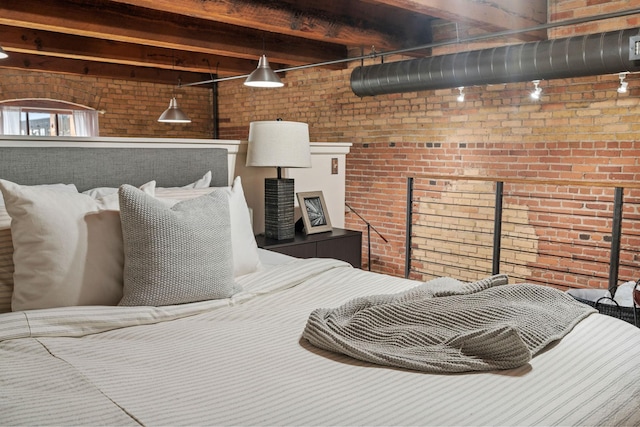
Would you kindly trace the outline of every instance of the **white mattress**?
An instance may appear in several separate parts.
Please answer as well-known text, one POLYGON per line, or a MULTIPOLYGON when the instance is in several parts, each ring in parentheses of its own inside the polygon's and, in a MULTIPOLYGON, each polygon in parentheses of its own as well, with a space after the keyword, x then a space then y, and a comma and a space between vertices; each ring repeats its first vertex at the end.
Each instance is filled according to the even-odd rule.
POLYGON ((246 291, 230 299, 162 308, 92 307, 40 310, 0 315, 0 424, 111 425, 460 425, 640 425, 640 330, 619 320, 597 314, 588 316, 565 338, 519 369, 468 374, 437 375, 377 366, 316 349, 300 338, 310 311, 319 307, 335 307, 355 296, 399 292, 415 286, 416 282, 370 273, 333 260, 297 260, 286 257, 265 258, 265 270, 239 278, 246 291))

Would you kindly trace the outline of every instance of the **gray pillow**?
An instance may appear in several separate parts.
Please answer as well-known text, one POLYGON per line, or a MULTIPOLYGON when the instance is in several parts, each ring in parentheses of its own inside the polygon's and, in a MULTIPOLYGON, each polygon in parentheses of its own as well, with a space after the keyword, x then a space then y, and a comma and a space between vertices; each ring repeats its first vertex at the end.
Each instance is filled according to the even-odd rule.
POLYGON ((234 281, 228 194, 217 190, 210 194, 178 203, 170 207, 130 185, 124 185, 119 189, 120 211, 124 248, 124 280, 123 297, 118 305, 129 306, 147 305, 154 306, 170 305, 230 297, 239 290, 234 281))

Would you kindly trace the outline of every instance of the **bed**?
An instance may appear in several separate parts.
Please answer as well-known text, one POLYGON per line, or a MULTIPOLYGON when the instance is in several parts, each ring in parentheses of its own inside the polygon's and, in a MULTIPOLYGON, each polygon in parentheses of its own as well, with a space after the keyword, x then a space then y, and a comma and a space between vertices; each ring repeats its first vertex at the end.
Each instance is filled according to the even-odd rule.
MULTIPOLYGON (((106 208, 111 222, 118 207, 123 243, 115 248, 124 252, 120 276, 123 286, 113 304, 101 304, 77 292, 59 288, 43 302, 38 291, 50 285, 47 281, 0 314, 0 424, 8 425, 460 425, 640 425, 640 330, 627 323, 587 310, 565 328, 564 334, 517 367, 444 373, 376 363, 344 353, 323 349, 308 332, 312 314, 325 314, 357 300, 372 305, 382 297, 405 301, 419 290, 448 297, 497 279, 489 278, 477 285, 444 278, 425 284, 357 269, 333 259, 297 259, 256 248, 239 179, 229 184, 225 151, 208 147, 173 150, 160 147, 125 149, 51 147, 38 149, 0 146, 0 177, 5 198, 4 255, 14 248, 15 276, 2 275, 2 235, 0 230, 0 300, 2 282, 16 278, 14 293, 20 290, 26 253, 19 249, 25 236, 15 235, 7 248, 7 235, 15 229, 22 234, 16 194, 46 194, 50 205, 69 198, 63 208, 86 198, 76 193, 100 187, 124 187, 116 192, 120 206, 106 208), (187 240, 198 240, 201 234, 213 234, 197 248, 179 249, 168 258, 139 230, 149 228, 148 217, 160 216, 163 225, 175 216, 197 230, 187 240), (24 186, 61 183, 76 185, 76 191, 58 188, 24 186), (200 277, 217 283, 214 290, 199 291, 200 277), (206 276, 212 271, 202 259, 212 259, 214 277, 206 276), (63 303, 46 304, 67 292, 63 303), (210 213, 214 208, 216 215, 192 216, 194 211, 210 213), (180 291, 159 292, 173 285, 180 291), (154 180, 153 192, 144 187, 154 180), (202 186, 207 171, 212 177, 202 186)), ((58 285, 85 280, 94 273, 84 264, 91 274, 62 276, 58 285)), ((87 259, 95 249, 93 240, 85 246, 87 259)), ((57 272, 46 270, 43 274, 54 282, 57 272)), ((80 234, 78 246, 93 234, 80 234)), ((102 233, 101 246, 112 234, 102 233)), ((180 233, 164 238, 185 239, 180 233)), ((74 238, 68 231, 62 240, 74 238)), ((439 329, 451 327, 444 321, 439 329)))

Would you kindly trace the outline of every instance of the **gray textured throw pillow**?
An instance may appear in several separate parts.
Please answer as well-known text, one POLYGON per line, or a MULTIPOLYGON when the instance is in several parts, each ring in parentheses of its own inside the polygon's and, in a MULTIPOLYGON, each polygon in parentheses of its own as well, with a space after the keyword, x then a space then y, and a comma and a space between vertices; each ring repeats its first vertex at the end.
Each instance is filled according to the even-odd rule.
POLYGON ((124 282, 123 297, 118 305, 129 306, 147 305, 157 306, 178 304, 229 297, 239 290, 234 282, 228 194, 215 191, 208 195, 181 202, 169 207, 160 201, 129 185, 123 185, 119 190, 120 212, 124 246, 124 282))

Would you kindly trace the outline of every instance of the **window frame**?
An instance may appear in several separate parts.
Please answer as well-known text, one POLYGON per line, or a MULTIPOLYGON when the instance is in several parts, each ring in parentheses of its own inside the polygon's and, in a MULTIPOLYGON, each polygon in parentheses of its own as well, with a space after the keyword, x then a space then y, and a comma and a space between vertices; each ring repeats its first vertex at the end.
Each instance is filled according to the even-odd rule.
MULTIPOLYGON (((2 132, 2 123, 0 123, 0 135, 42 136, 57 137, 99 136, 98 112, 96 110, 86 106, 65 101, 46 99, 25 98, 5 101, 0 101, 0 114, 2 107, 18 108, 20 117, 19 134, 12 133, 6 134, 2 132), (49 115, 49 123, 54 123, 54 126, 49 125, 47 130, 43 135, 32 133, 33 131, 31 124, 33 120, 29 115, 38 113, 37 114, 49 115), (73 113, 77 111, 92 112, 94 123, 83 128, 88 135, 78 135, 78 126, 75 121, 79 118, 73 113), (69 116, 68 135, 64 129, 65 127, 61 121, 65 119, 60 116, 69 116)), ((81 121, 83 124, 90 120, 81 121)))

